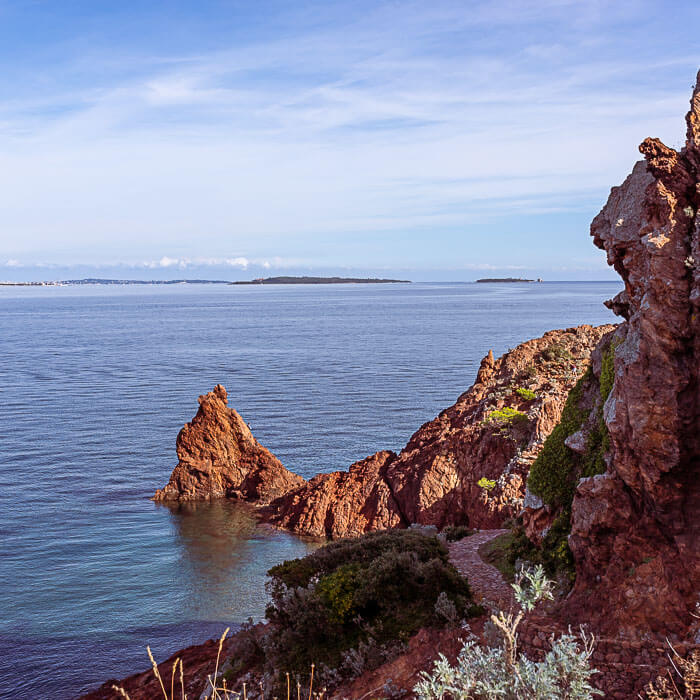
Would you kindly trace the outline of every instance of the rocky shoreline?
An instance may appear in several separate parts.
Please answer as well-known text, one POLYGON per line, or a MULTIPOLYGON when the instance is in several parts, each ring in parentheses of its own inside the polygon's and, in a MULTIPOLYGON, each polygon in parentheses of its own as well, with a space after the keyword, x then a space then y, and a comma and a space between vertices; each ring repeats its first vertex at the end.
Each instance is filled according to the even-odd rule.
MULTIPOLYGON (((254 504, 263 520, 298 533, 338 538, 384 528, 405 528, 415 523, 443 528, 454 524, 496 529, 519 519, 515 530, 533 557, 543 556, 574 582, 572 592, 543 615, 527 619, 525 646, 535 656, 546 652, 549 632, 581 621, 602 638, 596 662, 604 671, 597 681, 609 698, 632 698, 665 661, 665 638, 684 654, 700 645, 700 620, 694 617, 700 601, 700 72, 688 111, 686 147, 676 152, 655 139, 646 139, 639 148, 644 157, 621 186, 613 188, 607 203, 590 227, 593 240, 625 282, 625 290, 607 303, 624 321, 618 326, 569 328, 528 341, 496 360, 490 352, 483 360, 475 383, 454 405, 420 428, 399 454, 384 450, 352 465, 348 471, 319 475, 307 482, 291 472, 254 439, 242 418, 227 406, 227 393, 221 385, 200 398, 199 413, 177 436, 178 463, 169 482, 154 498, 170 502, 224 497, 241 499, 254 504)), ((440 649, 451 655, 455 639, 423 629, 408 645, 405 662, 426 668, 440 649)), ((373 690, 377 677, 360 677, 352 689, 359 696, 373 690)), ((131 699, 143 698, 136 680, 131 699)), ((104 692, 87 696, 91 700, 114 696, 104 692)))
POLYGON ((175 502, 223 497, 243 500, 256 506, 262 520, 300 535, 334 538, 352 536, 374 530, 408 526, 414 523, 437 526, 464 525, 480 528, 497 527, 521 511, 528 469, 548 434, 558 422, 568 393, 586 371, 593 348, 614 326, 584 326, 551 332, 522 344, 496 360, 491 352, 483 359, 474 385, 453 405, 418 430, 399 454, 383 450, 351 465, 348 470, 319 474, 308 482, 286 469, 272 453, 257 442, 239 414, 227 406, 228 395, 223 385, 198 398, 200 406, 195 418, 182 429, 177 439, 178 463, 167 485, 153 496, 156 501, 175 502))

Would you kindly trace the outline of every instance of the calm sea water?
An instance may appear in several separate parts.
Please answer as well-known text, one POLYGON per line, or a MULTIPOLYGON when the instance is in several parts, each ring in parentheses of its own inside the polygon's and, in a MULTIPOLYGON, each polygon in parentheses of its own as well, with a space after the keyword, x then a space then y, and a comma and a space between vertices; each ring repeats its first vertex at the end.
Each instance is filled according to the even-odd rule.
POLYGON ((263 617, 265 571, 277 562, 304 554, 315 544, 256 525, 246 510, 222 503, 173 510, 153 504, 148 497, 166 482, 175 461, 175 435, 197 410, 197 396, 221 382, 257 437, 290 468, 306 476, 343 467, 381 448, 400 449, 414 430, 451 403, 473 382, 480 360, 491 347, 498 354, 549 329, 614 320, 601 303, 621 289, 617 283, 546 283, 537 285, 446 284, 249 287, 114 287, 0 288, 0 697, 21 698, 72 698, 106 680, 147 668, 146 643, 161 660, 181 647, 219 635, 225 625, 263 617))

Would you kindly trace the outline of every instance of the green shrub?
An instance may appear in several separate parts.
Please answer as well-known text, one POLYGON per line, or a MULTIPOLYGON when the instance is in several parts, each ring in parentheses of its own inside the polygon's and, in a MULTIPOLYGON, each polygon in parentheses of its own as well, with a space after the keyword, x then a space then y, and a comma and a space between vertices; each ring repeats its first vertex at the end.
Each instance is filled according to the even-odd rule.
POLYGON ((537 394, 531 390, 523 387, 518 387, 515 392, 522 398, 528 401, 533 400, 537 398, 537 394))
POLYGON ((589 700, 595 695, 603 695, 601 691, 594 689, 590 683, 591 676, 598 671, 589 666, 593 650, 593 639, 585 636, 582 630, 579 640, 569 633, 552 639, 552 648, 541 661, 534 661, 518 650, 518 628, 525 614, 533 609, 541 600, 552 599, 552 582, 547 580, 541 567, 519 573, 513 586, 515 599, 520 607, 520 612, 492 614, 490 620, 503 639, 498 646, 481 647, 474 636, 466 641, 458 657, 456 666, 451 666, 445 656, 441 654, 431 674, 422 672, 414 691, 420 700, 442 700, 446 697, 465 700, 469 698, 503 698, 509 700, 529 699, 536 700, 552 699, 589 700))
POLYGON ((504 408, 494 410, 487 414, 487 415, 483 422, 485 424, 494 424, 500 426, 507 426, 515 424, 523 424, 528 422, 527 414, 511 407, 502 407, 504 408))
POLYGON ((548 362, 560 362, 573 359, 572 355, 566 346, 562 342, 556 341, 541 352, 541 356, 548 362))
POLYGON ((491 480, 485 477, 481 477, 477 483, 478 486, 488 491, 492 490, 496 485, 496 480, 491 480))
POLYGON ((352 618, 357 611, 356 594, 361 584, 359 578, 362 574, 362 567, 358 564, 348 564, 340 567, 322 578, 317 584, 317 592, 328 611, 328 617, 331 622, 343 624, 352 618))
MULTIPOLYGON (((560 421, 545 442, 541 451, 531 468, 528 480, 528 487, 531 492, 541 497, 544 503, 560 510, 552 526, 545 536, 539 549, 531 547, 528 552, 512 553, 512 557, 519 557, 543 564, 548 574, 565 573, 570 581, 574 580, 575 572, 573 556, 568 545, 571 507, 576 486, 580 478, 604 473, 606 469, 605 456, 610 447, 610 440, 603 414, 603 406, 612 389, 614 381, 614 358, 618 341, 612 340, 602 353, 602 363, 598 386, 599 396, 594 423, 589 425, 585 452, 582 456, 569 449, 564 443, 567 438, 581 428, 590 415, 590 410, 580 406, 585 391, 592 388, 596 379, 590 367, 569 394, 560 421)), ((519 549, 527 549, 522 535, 517 537, 519 549)))
POLYGON ((604 473, 607 468, 605 457, 610 448, 610 438, 603 414, 603 407, 613 387, 615 371, 614 364, 615 352, 620 341, 614 340, 603 353, 602 358, 599 386, 600 401, 598 405, 595 424, 589 433, 581 474, 586 477, 604 473))
POLYGON ((570 532, 570 509, 567 508, 558 514, 543 539, 540 548, 533 544, 526 535, 521 525, 516 527, 513 531, 495 539, 490 542, 491 548, 485 550, 481 555, 500 570, 506 579, 511 580, 514 574, 517 561, 526 561, 543 567, 548 576, 559 579, 563 584, 572 584, 575 579, 575 567, 572 553, 568 544, 568 536, 570 532))
POLYGON ((466 537, 470 536, 475 533, 472 529, 465 525, 456 525, 452 526, 449 526, 443 529, 441 534, 443 535, 448 542, 458 541, 466 537))
POLYGON ((436 613, 437 598, 443 594, 438 610, 445 611, 449 599, 459 618, 470 615, 471 596, 468 584, 449 561, 447 548, 438 538, 409 530, 370 533, 358 538, 332 542, 300 560, 288 561, 271 569, 269 589, 272 600, 265 614, 272 627, 265 644, 266 667, 271 674, 277 669, 298 673, 306 672, 312 663, 321 668, 340 669, 350 650, 369 647, 376 648, 405 641, 423 626, 445 624, 445 618, 436 613))
MULTIPOLYGON (((497 568, 501 573, 506 581, 512 582, 515 577, 515 563, 516 559, 525 559, 533 561, 527 557, 520 556, 514 557, 512 555, 513 544, 516 537, 516 531, 511 531, 496 537, 490 540, 479 549, 479 553, 483 560, 497 568)), ((532 546, 529 540, 526 542, 532 546)))
POLYGON ((528 487, 531 492, 541 497, 546 504, 556 507, 562 506, 571 502, 578 477, 578 456, 563 443, 567 438, 580 429, 588 414, 586 410, 579 405, 586 387, 595 378, 590 367, 570 392, 561 415, 560 421, 546 440, 538 456, 532 465, 528 479, 528 487))

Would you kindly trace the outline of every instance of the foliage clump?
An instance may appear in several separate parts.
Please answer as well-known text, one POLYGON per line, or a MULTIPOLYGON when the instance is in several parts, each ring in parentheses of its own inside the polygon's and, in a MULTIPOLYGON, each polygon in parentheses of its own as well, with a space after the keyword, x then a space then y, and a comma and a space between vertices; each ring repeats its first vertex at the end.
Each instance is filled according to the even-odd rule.
POLYGON ((573 359, 573 356, 565 344, 559 341, 555 341, 541 352, 541 355, 543 359, 549 362, 561 362, 573 359))
POLYGON ((603 407, 613 387, 615 350, 620 341, 612 340, 603 351, 600 376, 597 380, 590 367, 573 388, 568 397, 559 422, 545 442, 540 453, 531 468, 528 480, 529 490, 558 512, 556 519, 544 537, 540 548, 535 548, 522 532, 516 532, 512 555, 513 560, 519 558, 543 564, 548 574, 565 573, 572 582, 575 576, 573 556, 568 545, 571 509, 574 494, 579 478, 604 473, 606 469, 605 455, 610 450, 610 440, 603 414, 603 407), (568 448, 565 443, 567 438, 582 428, 587 422, 587 433, 585 453, 581 455, 568 448), (584 405, 584 395, 589 395, 598 388, 595 419, 589 422, 590 406, 584 405))
POLYGON ((443 529, 441 535, 449 542, 458 541, 475 533, 474 530, 465 525, 452 525, 443 529))
POLYGON ((597 405, 595 421, 589 427, 585 455, 577 455, 564 444, 569 436, 581 429, 589 414, 589 409, 581 406, 582 396, 595 379, 590 367, 569 394, 559 423, 547 439, 540 453, 532 466, 528 480, 528 486, 531 492, 541 497, 546 504, 558 508, 570 506, 578 479, 582 476, 592 476, 603 473, 606 469, 605 456, 611 445, 603 414, 603 407, 611 392, 614 381, 614 360, 617 343, 613 340, 603 352, 600 376, 598 380, 599 399, 597 405))
POLYGON ((569 633, 552 640, 552 648, 541 662, 534 662, 517 649, 517 629, 525 614, 533 609, 541 600, 552 599, 552 585, 541 566, 532 570, 520 571, 512 585, 520 610, 516 613, 502 611, 491 616, 491 622, 498 630, 502 638, 500 645, 483 648, 477 644, 475 638, 467 640, 459 654, 456 666, 452 667, 444 656, 440 655, 432 674, 422 673, 421 680, 414 690, 420 700, 441 700, 446 697, 467 699, 503 698, 507 700, 590 700, 593 696, 603 694, 590 685, 591 676, 598 672, 589 665, 593 649, 593 640, 581 634, 580 640, 569 633))
POLYGON ((523 426, 527 424, 529 420, 527 414, 511 407, 507 407, 491 410, 483 421, 483 425, 490 426, 495 426, 503 431, 514 426, 523 426))
POLYGON ((478 486, 485 489, 485 490, 489 491, 495 488, 496 484, 496 480, 491 480, 486 477, 481 477, 477 483, 478 486))
POLYGON ((361 537, 333 542, 303 558, 285 562, 271 569, 269 588, 272 600, 265 614, 273 629, 265 645, 266 665, 270 672, 279 669, 303 674, 313 662, 319 668, 337 669, 341 673, 353 671, 358 653, 372 649, 371 658, 382 662, 382 650, 389 645, 405 642, 423 626, 444 625, 448 617, 461 619, 473 613, 469 585, 449 561, 446 546, 436 537, 408 530, 369 533, 361 537))
POLYGON ((533 391, 529 389, 522 387, 518 387, 515 392, 522 398, 528 401, 533 400, 537 398, 537 394, 533 391))
POLYGON ((586 453, 581 474, 586 477, 604 473, 607 467, 605 460, 605 454, 610 450, 610 439, 603 413, 603 407, 609 396, 614 383, 614 365, 615 351, 620 341, 613 340, 602 354, 601 370, 599 380, 599 391, 600 399, 597 409, 595 422, 589 432, 586 453))
POLYGON ((530 470, 528 486, 531 492, 541 497, 546 504, 556 507, 571 503, 578 475, 576 455, 564 443, 567 438, 580 429, 588 414, 586 408, 580 405, 586 388, 594 377, 590 367, 570 392, 561 415, 560 421, 548 437, 530 470))
POLYGON ((513 546, 516 536, 517 530, 513 530, 505 533, 488 541, 479 549, 479 553, 483 560, 495 567, 500 571, 506 581, 513 581, 516 573, 514 564, 516 559, 532 561, 530 557, 522 556, 512 557, 513 546))

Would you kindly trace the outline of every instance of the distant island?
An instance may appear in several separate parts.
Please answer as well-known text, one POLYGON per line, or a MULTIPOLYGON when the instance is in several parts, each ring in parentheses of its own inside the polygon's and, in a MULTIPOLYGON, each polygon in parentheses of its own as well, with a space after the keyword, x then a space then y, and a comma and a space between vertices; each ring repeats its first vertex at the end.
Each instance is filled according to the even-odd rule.
POLYGON ((332 277, 312 277, 304 276, 300 277, 286 276, 262 278, 247 281, 241 281, 231 282, 232 285, 280 284, 330 284, 353 283, 368 283, 372 284, 385 283, 410 283, 410 280, 406 280, 375 278, 354 278, 332 277))
POLYGON ((163 285, 186 284, 230 284, 229 280, 212 280, 190 279, 166 280, 126 280, 116 279, 87 278, 83 279, 30 282, 0 282, 0 286, 61 286, 84 285, 163 285))
POLYGON ((538 278, 537 280, 521 278, 485 278, 476 280, 477 283, 522 283, 543 282, 542 278, 538 278))

